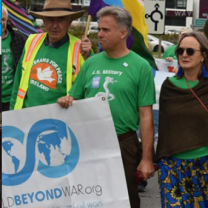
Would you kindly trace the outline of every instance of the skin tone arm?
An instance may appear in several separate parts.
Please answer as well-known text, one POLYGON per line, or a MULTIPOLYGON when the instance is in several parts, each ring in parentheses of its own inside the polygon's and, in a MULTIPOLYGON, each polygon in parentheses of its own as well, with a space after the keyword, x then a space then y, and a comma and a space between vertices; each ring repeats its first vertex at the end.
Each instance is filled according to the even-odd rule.
POLYGON ((139 170, 143 173, 145 180, 151 177, 153 177, 155 172, 153 162, 153 148, 154 136, 153 119, 152 110, 152 106, 146 106, 142 107, 139 107, 140 125, 140 131, 142 142, 142 149, 143 154, 142 155, 142 159, 139 165, 138 164, 137 170, 139 170))
POLYGON ((81 40, 80 51, 81 54, 85 60, 90 57, 92 45, 90 40, 87 37, 83 36, 81 40))

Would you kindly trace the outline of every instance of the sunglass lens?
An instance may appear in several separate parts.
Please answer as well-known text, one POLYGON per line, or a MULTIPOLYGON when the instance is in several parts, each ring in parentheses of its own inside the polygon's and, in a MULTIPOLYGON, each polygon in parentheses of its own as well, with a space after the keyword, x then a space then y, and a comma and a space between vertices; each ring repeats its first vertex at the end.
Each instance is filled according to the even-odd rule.
POLYGON ((179 55, 183 55, 185 49, 186 51, 186 52, 188 56, 192 56, 194 54, 195 50, 192 48, 182 49, 184 48, 178 48, 177 51, 178 56, 179 55))
POLYGON ((195 52, 194 49, 190 48, 187 48, 186 51, 189 56, 192 56, 194 53, 195 52))
POLYGON ((179 55, 183 55, 184 51, 184 49, 182 48, 178 48, 177 51, 178 56, 179 55))

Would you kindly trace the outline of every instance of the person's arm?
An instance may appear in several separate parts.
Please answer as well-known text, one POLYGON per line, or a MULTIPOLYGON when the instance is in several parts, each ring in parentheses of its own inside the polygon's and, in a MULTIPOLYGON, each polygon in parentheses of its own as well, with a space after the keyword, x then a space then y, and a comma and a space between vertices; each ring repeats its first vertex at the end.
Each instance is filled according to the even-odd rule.
POLYGON ((152 106, 142 106, 144 107, 139 107, 140 127, 140 132, 142 143, 142 159, 140 163, 137 168, 137 170, 139 170, 143 173, 145 180, 149 178, 154 176, 154 171, 155 173, 153 162, 153 152, 154 134, 153 121, 152 106))

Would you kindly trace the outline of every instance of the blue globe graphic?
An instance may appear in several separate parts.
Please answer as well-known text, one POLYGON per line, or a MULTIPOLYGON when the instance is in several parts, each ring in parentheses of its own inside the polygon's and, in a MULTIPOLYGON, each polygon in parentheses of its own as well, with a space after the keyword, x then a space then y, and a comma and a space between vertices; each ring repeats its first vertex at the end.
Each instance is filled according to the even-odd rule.
POLYGON ((61 138, 59 138, 57 132, 53 132, 51 133, 43 133, 39 135, 37 142, 38 152, 43 156, 40 156, 40 160, 45 164, 49 166, 57 166, 62 164, 65 162, 65 158, 70 154, 71 147, 69 139, 65 137, 61 138))
POLYGON ((8 163, 7 164, 7 168, 4 167, 4 165, 2 165, 3 172, 13 174, 13 173, 17 173, 24 165, 25 159, 25 152, 22 145, 19 141, 15 140, 7 140, 2 142, 3 153, 5 157, 5 161, 2 162, 8 163), (21 150, 22 154, 20 156, 17 150, 21 150), (10 164, 12 165, 9 165, 10 164))

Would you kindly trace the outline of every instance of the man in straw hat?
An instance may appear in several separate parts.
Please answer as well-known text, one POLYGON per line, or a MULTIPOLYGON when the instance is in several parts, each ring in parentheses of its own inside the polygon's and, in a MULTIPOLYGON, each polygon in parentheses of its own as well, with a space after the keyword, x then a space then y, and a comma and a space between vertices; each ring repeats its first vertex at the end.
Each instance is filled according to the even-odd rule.
POLYGON ((46 0, 42 12, 29 12, 35 17, 42 18, 45 26, 46 33, 34 34, 29 36, 22 55, 18 65, 13 87, 10 109, 19 109, 27 107, 42 105, 46 104, 55 103, 58 98, 67 94, 80 68, 86 59, 90 56, 91 48, 91 42, 87 37, 83 37, 81 41, 67 32, 73 20, 81 17, 84 13, 84 11, 72 11, 70 0, 46 0))

